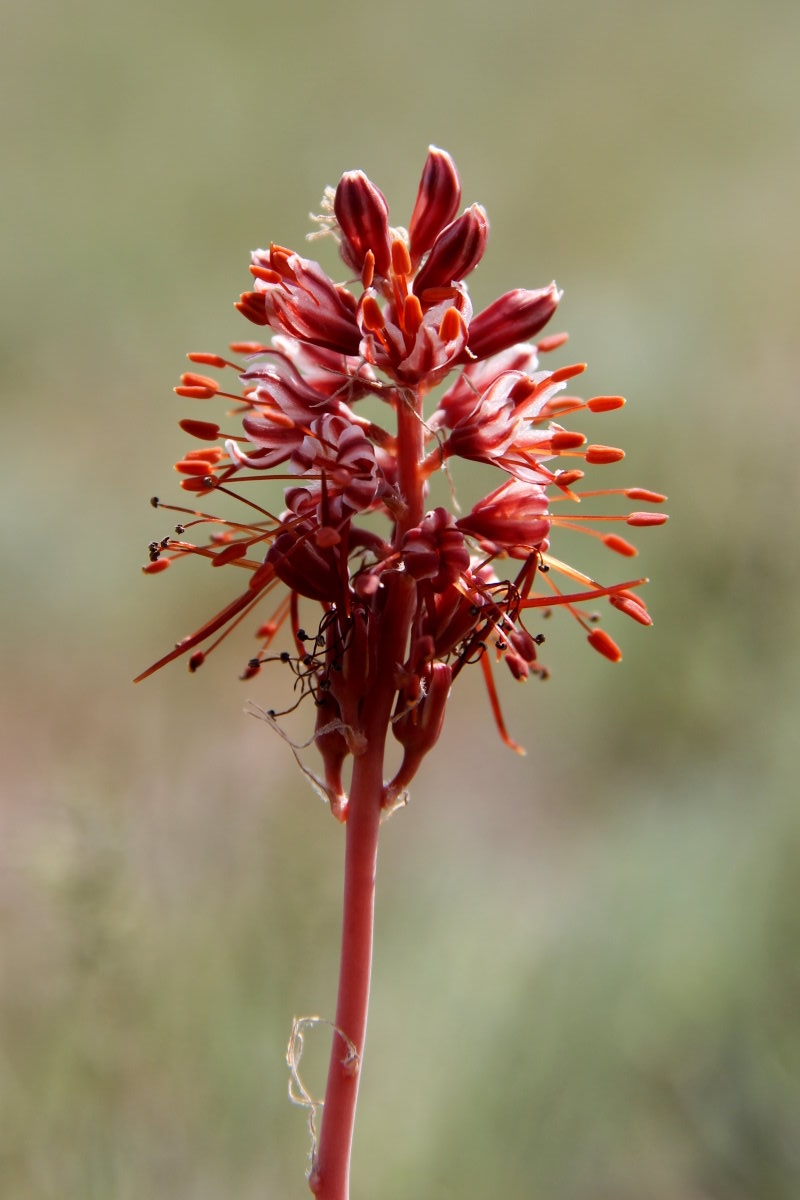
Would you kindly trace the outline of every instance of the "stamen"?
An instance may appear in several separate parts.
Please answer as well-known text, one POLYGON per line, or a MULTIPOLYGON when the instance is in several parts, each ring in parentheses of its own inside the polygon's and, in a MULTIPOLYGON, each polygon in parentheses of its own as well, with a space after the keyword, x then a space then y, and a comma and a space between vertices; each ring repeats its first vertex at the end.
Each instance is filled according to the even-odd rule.
POLYGON ((184 456, 184 460, 188 461, 201 460, 209 462, 211 464, 218 464, 225 456, 225 452, 221 447, 215 446, 212 446, 188 451, 184 456))
MULTIPOLYGON (((227 366, 235 366, 235 364, 230 363, 218 354, 203 352, 191 352, 186 354, 189 361, 202 365, 212 366, 221 369, 227 366)), ((237 371, 240 368, 236 367, 237 371)))
POLYGON ((551 437, 550 442, 552 449, 557 452, 564 450, 570 450, 578 448, 584 445, 586 441, 586 437, 578 431, 555 431, 551 437))
POLYGON ((398 238, 393 241, 391 247, 391 255, 392 269, 395 275, 403 277, 409 276, 412 272, 412 264, 408 250, 404 241, 398 238))
POLYGON ((184 397, 195 399, 210 399, 217 395, 219 388, 216 386, 213 387, 197 385, 181 386, 173 387, 174 394, 184 397))
POLYGON ((181 385, 188 387, 196 387, 207 388, 213 391, 214 395, 219 390, 219 386, 216 380, 211 377, 192 372, 186 372, 181 375, 181 385))
POLYGON ((625 398, 621 396, 595 396, 586 401, 586 408, 593 413, 598 413, 616 410, 624 406, 626 402, 625 398))
POLYGON ((414 337, 423 323, 424 316, 421 304, 417 296, 412 293, 407 296, 404 302, 402 314, 402 326, 405 333, 412 337, 414 337))
POLYGON ((552 482, 561 489, 569 489, 573 483, 577 482, 585 476, 585 472, 578 469, 572 470, 557 471, 552 482))
POLYGON ((624 539, 614 534, 608 534, 601 538, 604 545, 614 552, 626 557, 634 557, 638 555, 638 549, 633 545, 624 539))
POLYGON ((451 307, 445 311, 439 329, 439 336, 441 340, 447 342, 456 340, 463 333, 465 328, 463 319, 457 308, 451 307))
POLYGON ((375 255, 371 249, 366 252, 364 263, 362 269, 361 280, 362 286, 365 290, 371 287, 374 278, 375 262, 375 255))
POLYGON ((628 525, 640 527, 661 525, 667 522, 668 518, 667 514, 649 512, 633 512, 626 519, 628 525))
POLYGON ((584 456, 587 464, 596 465, 602 465, 612 463, 619 461, 625 457, 625 452, 621 449, 609 446, 596 444, 588 446, 584 456))
POLYGON ((184 459, 174 464, 174 470, 189 476, 200 476, 204 477, 208 476, 213 469, 213 464, 207 460, 192 460, 184 459))
POLYGON ((272 284, 279 284, 281 281, 281 275, 275 271, 252 263, 249 267, 250 273, 257 279, 272 284))
POLYGON ((635 597, 624 595, 609 596, 609 601, 612 606, 641 624, 647 626, 651 626, 653 622, 644 604, 635 597))
POLYGON ((220 427, 218 424, 188 418, 179 421, 179 427, 188 434, 201 440, 216 441, 220 434, 220 427))
POLYGON ((383 330, 385 325, 382 311, 378 302, 373 296, 365 296, 362 302, 362 317, 364 326, 369 332, 377 334, 383 330))
POLYGON ((536 343, 536 348, 539 353, 548 353, 557 349, 568 341, 569 334, 565 332, 548 335, 536 343))
POLYGON ((268 353, 271 348, 261 343, 253 341, 238 341, 229 343, 229 349, 234 353, 242 354, 248 356, 253 356, 268 353))
POLYGON ((630 499, 653 503, 663 503, 667 498, 665 495, 645 489, 639 488, 629 488, 624 490, 624 495, 630 499))
POLYGON ((548 385, 556 383, 564 382, 581 374, 587 369, 587 363, 577 363, 557 369, 549 377, 547 381, 548 385))
POLYGON ((602 629, 595 629, 588 635, 587 640, 590 645, 597 651, 612 662, 616 663, 622 661, 622 654, 620 649, 610 636, 602 629))

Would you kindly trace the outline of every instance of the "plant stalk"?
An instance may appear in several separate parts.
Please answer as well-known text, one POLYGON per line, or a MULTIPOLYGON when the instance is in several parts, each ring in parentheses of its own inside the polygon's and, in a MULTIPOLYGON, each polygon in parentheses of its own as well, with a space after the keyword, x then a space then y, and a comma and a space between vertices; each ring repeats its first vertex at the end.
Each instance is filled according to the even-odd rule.
POLYGON ((359 1082, 365 1042, 372 958, 376 867, 382 792, 383 741, 379 740, 355 760, 347 815, 341 960, 335 1025, 318 1152, 309 1177, 309 1185, 318 1200, 348 1200, 350 1161, 359 1082))

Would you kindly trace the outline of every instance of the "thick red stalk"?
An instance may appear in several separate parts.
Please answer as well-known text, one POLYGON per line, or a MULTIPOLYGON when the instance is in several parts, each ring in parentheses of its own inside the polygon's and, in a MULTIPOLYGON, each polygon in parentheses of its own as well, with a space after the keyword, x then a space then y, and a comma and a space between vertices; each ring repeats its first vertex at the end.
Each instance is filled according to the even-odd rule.
POLYGON ((333 1040, 318 1153, 309 1178, 309 1187, 320 1200, 348 1200, 350 1160, 359 1081, 365 1041, 371 970, 374 912, 375 878, 383 780, 382 776, 384 743, 376 738, 355 761, 347 815, 342 940, 339 987, 333 1040), (352 1055, 350 1044, 356 1048, 357 1058, 352 1055))
MULTIPOLYGON (((405 660, 415 600, 415 585, 407 575, 395 575, 387 584, 387 599, 378 619, 376 657, 378 674, 363 713, 364 752, 355 757, 347 813, 341 958, 336 1016, 319 1145, 309 1178, 310 1189, 321 1200, 349 1200, 349 1170, 359 1082, 365 1042, 371 972, 378 835, 382 808, 384 751, 396 689, 395 666, 405 660)), ((424 482, 420 467, 424 453, 424 433, 421 418, 421 398, 409 391, 398 396, 398 481, 406 508, 398 518, 395 537, 398 546, 406 530, 419 523, 423 514, 424 482)))

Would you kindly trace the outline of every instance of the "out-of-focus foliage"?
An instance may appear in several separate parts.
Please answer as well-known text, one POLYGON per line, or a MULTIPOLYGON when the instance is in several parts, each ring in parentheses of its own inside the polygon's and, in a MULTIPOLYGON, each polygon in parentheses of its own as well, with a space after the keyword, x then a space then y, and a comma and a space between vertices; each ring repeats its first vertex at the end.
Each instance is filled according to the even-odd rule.
MULTIPOLYGON (((669 492, 672 524, 639 536, 655 630, 618 624, 626 661, 617 669, 590 652, 565 618, 547 625, 551 682, 522 689, 502 681, 506 718, 530 754, 520 761, 498 744, 478 679, 459 680, 440 751, 383 837, 373 1011, 354 1164, 354 1194, 394 1200, 480 1196, 549 1200, 793 1200, 800 1192, 799 815, 794 761, 798 710, 798 300, 800 159, 799 8, 791 3, 439 3, 321 5, 6 2, 0 51, 3 186, 0 192, 4 401, 0 889, 0 1192, 17 1200, 171 1200, 304 1195, 305 1120, 286 1103, 284 1053, 293 1014, 334 1010, 342 838, 265 725, 241 715, 245 698, 269 704, 272 679, 237 683, 248 639, 191 678, 179 666, 134 690, 127 681, 228 594, 224 570, 141 578, 147 543, 171 530, 147 497, 179 495, 171 464, 185 444, 175 422, 188 411, 169 391, 190 348, 216 350, 249 332, 230 304, 247 284, 247 251, 270 239, 299 248, 324 185, 360 166, 387 192, 395 222, 407 220, 428 142, 448 147, 461 168, 466 200, 486 204, 494 232, 472 292, 479 305, 504 288, 557 282, 567 290, 555 328, 570 328, 572 356, 589 361, 588 390, 628 394, 626 412, 599 419, 598 436, 629 450, 615 478, 669 492)), ((320 1090, 326 1049, 322 1032, 308 1039, 308 1084, 320 1090)), ((604 571, 591 545, 581 561, 604 571)))

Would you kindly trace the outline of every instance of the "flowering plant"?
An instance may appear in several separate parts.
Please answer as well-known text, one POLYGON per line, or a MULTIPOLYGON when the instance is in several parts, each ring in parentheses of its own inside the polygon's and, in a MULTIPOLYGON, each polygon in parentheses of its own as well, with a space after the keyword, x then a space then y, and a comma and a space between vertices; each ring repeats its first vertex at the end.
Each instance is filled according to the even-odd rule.
MULTIPOLYGON (((493 681, 492 659, 503 660, 517 681, 546 673, 537 656, 543 637, 526 626, 531 618, 562 607, 583 627, 591 647, 613 662, 622 657, 615 642, 581 606, 602 599, 642 625, 651 621, 638 592, 642 578, 603 585, 550 553, 560 528, 590 532, 623 558, 637 553, 626 538, 594 528, 609 521, 634 526, 660 524, 667 518, 655 510, 591 514, 574 511, 601 496, 658 506, 665 497, 643 488, 583 490, 584 466, 617 462, 624 454, 560 423, 578 413, 597 415, 623 406, 623 398, 607 394, 582 400, 564 392, 585 364, 540 370, 539 358, 564 344, 566 334, 535 339, 556 311, 561 294, 554 283, 537 290, 513 289, 474 316, 465 280, 482 259, 490 226, 477 203, 460 213, 460 178, 448 153, 430 148, 408 230, 390 227, 386 198, 361 171, 348 172, 325 197, 319 232, 334 236, 351 279, 338 284, 315 262, 275 244, 250 256, 253 285, 236 306, 249 321, 271 331, 271 340, 235 343, 230 350, 245 361, 202 352, 187 356, 197 366, 235 372, 241 390, 225 391, 215 377, 190 371, 175 392, 202 402, 220 396, 231 402, 240 427, 224 433, 217 422, 187 417, 180 427, 201 444, 175 464, 190 505, 153 504, 182 515, 174 534, 151 544, 148 574, 193 556, 248 572, 247 585, 221 610, 138 678, 185 654, 193 671, 230 631, 270 598, 272 607, 257 628, 258 651, 249 655, 241 677, 251 679, 269 662, 284 662, 293 675, 293 707, 307 696, 315 707, 314 741, 324 768, 315 783, 346 832, 344 912, 340 984, 320 1139, 314 1130, 309 1186, 322 1200, 345 1200, 369 993, 376 856, 380 818, 398 804, 441 732, 452 682, 469 663, 480 663, 501 739, 519 751, 506 730, 493 681), (499 472, 499 484, 463 514, 455 504, 425 507, 431 480, 458 458, 489 465, 499 472), (282 513, 273 515, 257 497, 260 482, 289 477, 282 513), (217 495, 234 496, 243 504, 236 520, 193 506, 217 495), (389 732, 401 746, 400 765, 387 782, 383 774, 389 732), (384 406, 386 425, 363 413, 384 406), (317 612, 309 623, 300 606, 317 612)), ((274 725, 283 713, 271 708, 265 716, 274 725)))

